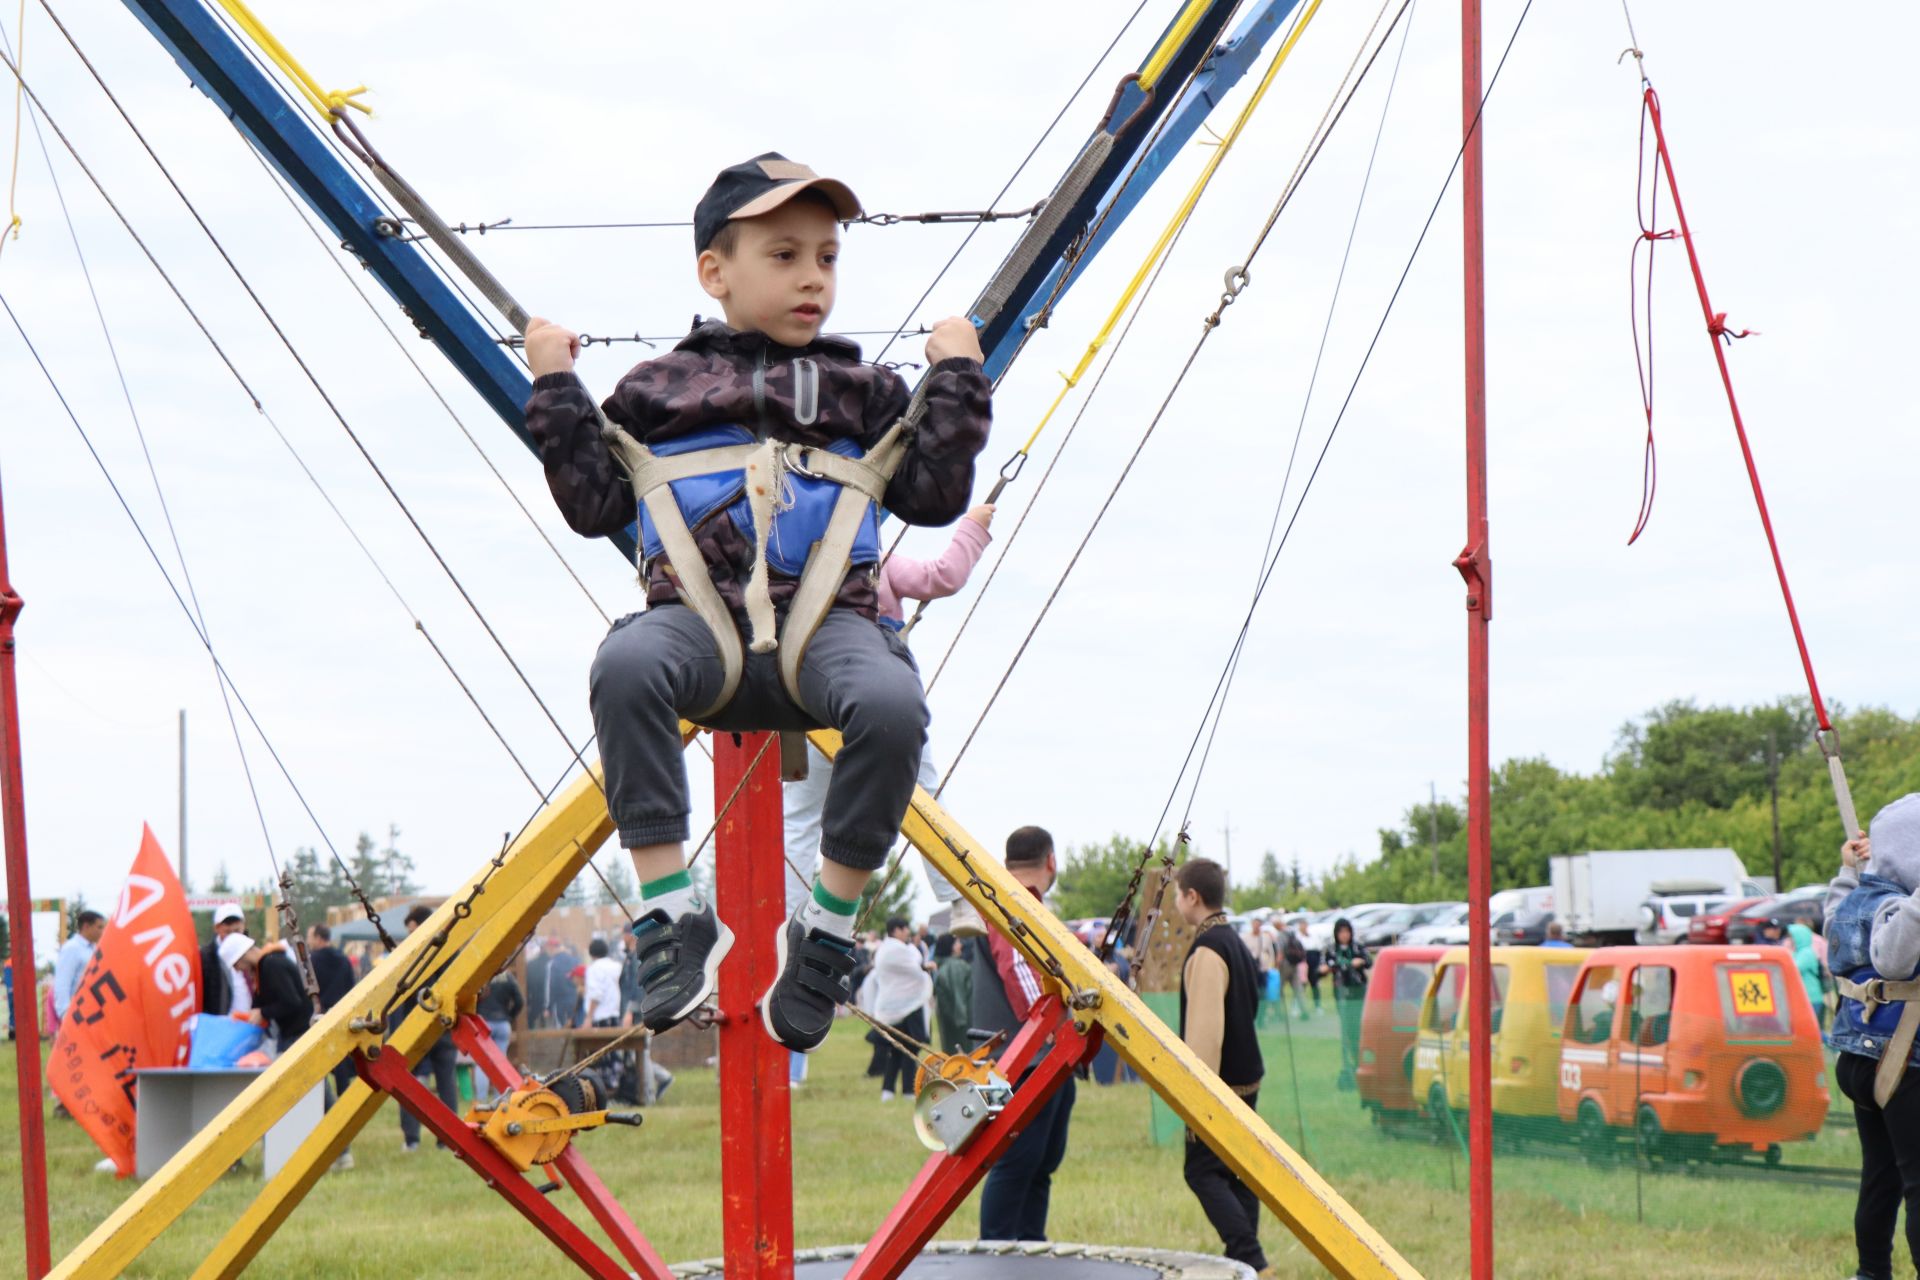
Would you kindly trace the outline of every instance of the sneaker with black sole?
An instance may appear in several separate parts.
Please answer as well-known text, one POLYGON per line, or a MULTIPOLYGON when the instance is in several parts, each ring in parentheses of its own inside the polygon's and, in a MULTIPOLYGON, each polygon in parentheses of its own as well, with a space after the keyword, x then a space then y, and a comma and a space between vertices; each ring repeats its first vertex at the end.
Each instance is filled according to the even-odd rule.
POLYGON ((837 1007, 853 1000, 849 977, 855 965, 852 943, 817 928, 808 930, 796 915, 778 931, 776 943, 780 973, 760 1002, 763 1023, 772 1039, 791 1050, 808 1053, 819 1047, 832 1027, 837 1007))
POLYGON ((642 996, 639 1007, 640 1020, 649 1031, 663 1031, 679 1023, 714 994, 718 969, 733 944, 733 934, 708 905, 672 921, 658 909, 643 915, 630 927, 637 944, 642 996))

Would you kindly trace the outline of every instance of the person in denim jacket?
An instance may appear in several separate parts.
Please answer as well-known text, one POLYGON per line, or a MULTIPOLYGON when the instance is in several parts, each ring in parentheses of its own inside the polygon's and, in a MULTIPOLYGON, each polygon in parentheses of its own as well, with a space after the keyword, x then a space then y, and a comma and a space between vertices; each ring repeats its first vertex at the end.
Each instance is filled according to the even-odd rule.
POLYGON ((1920 1089, 1913 1066, 1920 1056, 1913 1043, 1912 1025, 1920 1016, 1920 989, 1913 981, 1920 966, 1920 792, 1893 801, 1873 817, 1869 832, 1860 832, 1842 847, 1842 867, 1830 883, 1825 909, 1828 965, 1842 998, 1827 1040, 1839 1053, 1835 1074, 1840 1088, 1853 1104, 1862 1151, 1862 1172, 1855 1217, 1858 1280, 1892 1280, 1893 1235, 1902 1199, 1907 1206, 1906 1237, 1911 1256, 1920 1260, 1920 1089))

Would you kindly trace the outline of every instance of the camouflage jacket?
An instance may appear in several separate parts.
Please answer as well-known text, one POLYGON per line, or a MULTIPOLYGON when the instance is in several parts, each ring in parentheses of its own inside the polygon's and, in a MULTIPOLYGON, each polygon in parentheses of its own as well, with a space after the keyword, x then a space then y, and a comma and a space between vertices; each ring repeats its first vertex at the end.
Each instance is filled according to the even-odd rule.
MULTIPOLYGON (((701 324, 664 356, 641 363, 624 375, 602 407, 608 418, 650 447, 717 424, 741 424, 778 438, 820 447, 843 437, 870 449, 905 410, 911 394, 901 378, 890 370, 862 363, 857 344, 825 334, 804 348, 785 348, 757 332, 735 331, 717 320, 701 324)), ((975 458, 985 445, 991 421, 990 383, 977 361, 952 357, 930 369, 926 415, 886 493, 885 509, 910 525, 950 525, 971 503, 975 458)), ((538 377, 525 412, 554 498, 569 526, 584 536, 609 536, 637 519, 635 494, 599 431, 588 391, 573 373, 538 377)), ((752 537, 721 510, 692 530, 718 592, 738 617, 744 617, 743 587, 755 559, 752 537)), ((877 597, 871 565, 851 567, 834 604, 877 617, 877 597)), ((644 567, 649 606, 679 600, 677 581, 664 555, 644 567)), ((777 608, 786 608, 798 581, 775 574, 770 591, 777 608)))

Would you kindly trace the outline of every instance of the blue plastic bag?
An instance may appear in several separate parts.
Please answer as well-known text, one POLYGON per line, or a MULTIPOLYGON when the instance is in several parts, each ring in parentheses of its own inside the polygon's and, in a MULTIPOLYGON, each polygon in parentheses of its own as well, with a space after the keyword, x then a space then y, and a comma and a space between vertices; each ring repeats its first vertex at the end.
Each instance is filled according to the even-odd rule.
POLYGON ((208 1069, 231 1068, 245 1055, 260 1048, 264 1039, 263 1029, 250 1023, 227 1017, 202 1013, 194 1017, 191 1029, 191 1049, 188 1065, 189 1069, 208 1069))
POLYGON ((1265 999, 1269 1002, 1278 1002, 1281 997, 1281 973, 1277 970, 1269 970, 1265 975, 1265 999))

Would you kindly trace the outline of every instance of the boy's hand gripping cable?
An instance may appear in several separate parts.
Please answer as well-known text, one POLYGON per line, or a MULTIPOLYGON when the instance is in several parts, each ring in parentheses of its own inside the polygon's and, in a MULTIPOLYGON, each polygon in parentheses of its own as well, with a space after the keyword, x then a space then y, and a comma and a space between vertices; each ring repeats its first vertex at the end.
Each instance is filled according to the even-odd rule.
MULTIPOLYGON (((1827 763, 1840 819, 1849 840, 1860 829, 1843 764, 1838 738, 1822 696, 1791 590, 1732 380, 1725 350, 1733 340, 1750 336, 1751 330, 1733 330, 1727 324, 1726 313, 1713 310, 1697 251, 1680 196, 1657 93, 1644 72, 1643 55, 1637 46, 1628 48, 1640 69, 1642 93, 1642 174, 1646 169, 1645 148, 1646 126, 1651 123, 1655 147, 1651 204, 1640 211, 1641 227, 1635 246, 1636 260, 1640 241, 1648 242, 1648 289, 1650 294, 1652 248, 1659 240, 1676 238, 1676 232, 1657 230, 1658 182, 1664 171, 1674 210, 1678 238, 1685 249, 1736 434, 1806 680, 1817 725, 1815 740, 1827 763)), ((1643 401, 1647 419, 1647 473, 1641 513, 1633 537, 1637 539, 1651 513, 1653 465, 1651 347, 1651 309, 1649 301, 1649 351, 1641 364, 1643 401)), ((1635 310, 1635 346, 1639 357, 1638 314, 1635 310)))

